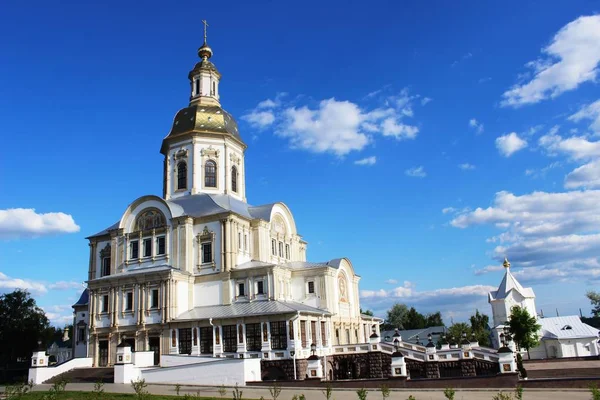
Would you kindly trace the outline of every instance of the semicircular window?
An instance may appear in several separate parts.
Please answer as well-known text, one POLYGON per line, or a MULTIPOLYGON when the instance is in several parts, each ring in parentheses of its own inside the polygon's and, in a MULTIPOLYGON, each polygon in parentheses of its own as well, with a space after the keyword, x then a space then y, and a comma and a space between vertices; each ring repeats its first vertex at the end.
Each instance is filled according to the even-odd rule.
POLYGON ((138 218, 136 224, 136 230, 140 231, 144 231, 158 228, 166 226, 166 220, 163 214, 159 210, 155 209, 150 209, 143 212, 138 218))

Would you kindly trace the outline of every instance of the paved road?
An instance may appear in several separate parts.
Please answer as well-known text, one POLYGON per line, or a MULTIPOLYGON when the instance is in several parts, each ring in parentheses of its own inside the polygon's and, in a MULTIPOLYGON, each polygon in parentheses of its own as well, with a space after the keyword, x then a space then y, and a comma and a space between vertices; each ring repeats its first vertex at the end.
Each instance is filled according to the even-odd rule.
MULTIPOLYGON (((543 390, 529 389, 524 392, 524 399, 529 400, 562 400, 568 397, 569 400, 587 400, 591 398, 589 391, 578 389, 561 389, 543 390)), ((408 390, 393 390, 389 400, 406 400, 411 394, 418 400, 444 400, 443 390, 438 390, 412 389, 408 390)), ((294 394, 304 394, 307 400, 326 400, 320 389, 310 388, 291 388, 282 390, 278 400, 291 400, 294 394)), ((455 400, 491 400, 498 390, 471 389, 472 390, 457 390, 455 400)), ((182 386, 180 393, 181 397, 186 393, 195 394, 199 392, 201 396, 220 398, 217 387, 197 386, 182 386)), ((255 399, 262 397, 266 399, 271 398, 268 388, 254 387, 242 387, 243 397, 255 399)), ((150 393, 155 394, 175 395, 175 385, 150 385, 146 388, 150 393)), ((357 396, 354 390, 334 389, 333 400, 358 400, 357 396)), ((120 393, 134 393, 130 385, 114 384, 105 384, 105 392, 120 393)), ((83 384, 73 383, 67 385, 67 390, 84 391, 92 391, 94 384, 83 384)), ((380 393, 371 390, 368 395, 368 400, 381 400, 380 393)), ((52 385, 37 385, 33 390, 48 390, 52 385)), ((224 399, 232 399, 230 387, 224 399)))

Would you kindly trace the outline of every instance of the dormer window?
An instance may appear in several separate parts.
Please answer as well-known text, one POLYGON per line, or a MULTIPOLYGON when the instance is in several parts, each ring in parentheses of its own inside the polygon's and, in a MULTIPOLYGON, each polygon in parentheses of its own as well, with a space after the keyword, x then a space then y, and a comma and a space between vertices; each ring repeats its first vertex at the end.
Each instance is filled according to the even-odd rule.
POLYGON ((264 282, 263 280, 259 280, 258 282, 257 280, 256 294, 259 295, 264 295, 264 282))
POLYGON ((238 297, 244 297, 245 295, 245 287, 244 283, 238 283, 238 297))
POLYGON ((187 189, 187 163, 182 161, 177 164, 177 190, 183 190, 187 189))
POLYGON ((566 325, 562 327, 561 330, 572 330, 572 326, 568 325, 566 325))
POLYGON ((205 187, 211 187, 216 188, 217 186, 217 180, 216 175, 217 167, 215 162, 211 160, 208 160, 205 164, 205 187))
POLYGON ((238 190, 237 185, 237 180, 238 176, 237 167, 235 166, 232 167, 231 183, 232 191, 237 193, 238 190))

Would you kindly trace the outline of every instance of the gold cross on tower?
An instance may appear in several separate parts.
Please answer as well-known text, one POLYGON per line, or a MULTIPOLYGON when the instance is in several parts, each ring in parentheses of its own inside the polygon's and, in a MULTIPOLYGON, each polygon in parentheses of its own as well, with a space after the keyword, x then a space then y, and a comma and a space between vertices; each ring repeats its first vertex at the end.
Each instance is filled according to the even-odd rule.
POLYGON ((209 26, 206 20, 202 20, 202 22, 204 25, 204 43, 207 43, 207 27, 209 26))

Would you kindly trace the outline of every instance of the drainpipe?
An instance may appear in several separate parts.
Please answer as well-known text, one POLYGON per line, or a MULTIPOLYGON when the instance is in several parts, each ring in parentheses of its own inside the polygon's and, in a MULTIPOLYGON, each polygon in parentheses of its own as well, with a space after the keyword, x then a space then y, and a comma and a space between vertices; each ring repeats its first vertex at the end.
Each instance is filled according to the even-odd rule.
MULTIPOLYGON (((298 379, 297 378, 296 363, 296 351, 295 342, 296 330, 294 330, 294 338, 292 338, 294 345, 293 363, 294 375, 294 380, 298 379)), ((296 317, 290 320, 290 321, 293 324, 294 321, 298 320, 300 316, 300 312, 298 310, 296 317)))

